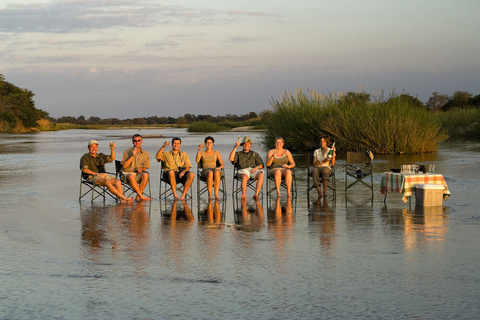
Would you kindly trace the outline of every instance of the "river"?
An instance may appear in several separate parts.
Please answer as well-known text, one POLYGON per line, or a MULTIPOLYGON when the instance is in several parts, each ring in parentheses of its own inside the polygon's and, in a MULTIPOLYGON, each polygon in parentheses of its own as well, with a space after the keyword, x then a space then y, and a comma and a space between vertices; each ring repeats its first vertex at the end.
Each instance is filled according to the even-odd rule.
MULTIPOLYGON (((480 312, 480 211, 480 142, 446 141, 437 153, 405 156, 376 156, 374 162, 374 197, 372 202, 367 188, 359 186, 344 193, 344 156, 337 159, 337 194, 318 204, 306 202, 306 155, 295 155, 298 196, 291 202, 264 197, 258 206, 250 197, 245 208, 231 196, 232 166, 226 161, 239 132, 213 134, 226 165, 227 198, 216 206, 208 203, 205 196, 198 202, 196 198, 174 207, 172 201, 158 200, 160 167, 153 159, 163 141, 174 136, 182 137, 182 149, 188 153, 193 163, 197 147, 206 135, 188 133, 183 129, 159 129, 143 130, 128 129, 124 130, 74 130, 14 135, 0 135, 0 319, 440 319, 477 319, 480 312), (131 136, 137 132, 145 136, 143 146, 152 156, 151 185, 154 201, 120 205, 111 199, 90 202, 88 198, 79 201, 79 159, 87 150, 87 141, 94 138, 100 142, 99 152, 109 153, 108 142, 112 140, 117 144, 117 159, 121 158, 122 151, 131 146, 131 136), (390 194, 385 205, 379 189, 381 173, 405 163, 435 163, 437 172, 444 176, 452 196, 440 208, 415 208, 415 201, 403 204, 400 194, 390 194)), ((266 151, 259 146, 259 133, 239 133, 253 138, 253 148, 265 157, 266 151)), ((107 164, 107 171, 115 170, 113 164, 107 164)))

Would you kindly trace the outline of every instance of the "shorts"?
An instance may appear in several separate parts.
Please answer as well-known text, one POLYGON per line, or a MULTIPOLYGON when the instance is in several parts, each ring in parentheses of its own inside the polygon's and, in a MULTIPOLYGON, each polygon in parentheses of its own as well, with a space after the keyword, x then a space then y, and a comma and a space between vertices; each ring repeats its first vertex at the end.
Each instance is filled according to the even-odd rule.
POLYGON ((269 172, 269 177, 272 177, 272 179, 275 175, 275 171, 272 170, 277 169, 281 171, 283 175, 284 170, 285 171, 290 169, 284 168, 276 167, 278 168, 273 168, 269 169, 268 174, 269 172))
POLYGON ((105 178, 107 181, 110 180, 115 179, 115 177, 107 174, 100 174, 102 175, 98 175, 94 176, 92 175, 88 177, 87 181, 92 183, 96 183, 99 179, 105 178))
POLYGON ((135 181, 136 179, 137 183, 140 183, 141 179, 142 173, 130 172, 123 172, 120 177, 120 180, 125 183, 128 183, 127 179, 126 181, 126 176, 129 175, 135 175, 135 181))
POLYGON ((252 168, 247 168, 243 169, 239 169, 238 171, 238 175, 244 174, 248 176, 250 178, 248 179, 254 180, 256 178, 257 174, 261 172, 263 173, 263 169, 260 169, 256 171, 256 172, 252 174, 251 172, 252 168))
POLYGON ((203 169, 200 174, 200 177, 202 181, 206 181, 208 173, 211 172, 219 171, 218 169, 212 168, 206 168, 208 169, 203 169))
MULTIPOLYGON (((185 183, 187 179, 188 173, 191 171, 187 171, 182 178, 179 177, 180 171, 175 171, 175 177, 176 183, 180 183, 185 184, 185 183)), ((168 174, 171 170, 167 171, 166 170, 163 174, 163 179, 168 182, 169 181, 168 174)))

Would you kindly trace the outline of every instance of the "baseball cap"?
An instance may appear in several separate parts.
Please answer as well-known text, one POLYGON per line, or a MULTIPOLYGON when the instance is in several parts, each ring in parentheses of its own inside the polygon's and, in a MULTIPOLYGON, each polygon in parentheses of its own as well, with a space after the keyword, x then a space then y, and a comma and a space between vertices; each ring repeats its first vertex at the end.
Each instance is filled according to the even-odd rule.
POLYGON ((97 144, 98 146, 98 142, 95 140, 90 140, 88 144, 88 146, 90 146, 94 144, 97 144))

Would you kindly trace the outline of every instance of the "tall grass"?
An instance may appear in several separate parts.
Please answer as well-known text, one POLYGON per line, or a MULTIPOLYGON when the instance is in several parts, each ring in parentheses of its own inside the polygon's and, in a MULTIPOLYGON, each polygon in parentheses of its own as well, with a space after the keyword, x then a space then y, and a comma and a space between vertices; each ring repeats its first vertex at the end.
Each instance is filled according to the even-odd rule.
POLYGON ((455 137, 470 138, 474 138, 478 139, 480 136, 480 108, 469 108, 463 109, 455 108, 447 111, 435 114, 437 118, 441 123, 443 128, 448 132, 450 136, 455 137))
MULTIPOLYGON (((296 90, 294 94, 285 92, 279 101, 271 100, 273 111, 266 119, 267 130, 264 135, 264 142, 271 146, 275 136, 282 136, 286 141, 286 147, 296 151, 310 151, 319 147, 319 136, 328 134, 336 143, 337 148, 341 151, 355 151, 370 150, 375 153, 416 153, 436 151, 440 142, 446 139, 447 135, 442 131, 440 123, 432 114, 425 110, 411 105, 399 99, 384 99, 382 95, 374 97, 372 102, 344 99, 343 95, 335 93, 319 94, 314 91, 305 93, 301 90, 296 90)), ((393 92, 389 98, 396 97, 393 92)))

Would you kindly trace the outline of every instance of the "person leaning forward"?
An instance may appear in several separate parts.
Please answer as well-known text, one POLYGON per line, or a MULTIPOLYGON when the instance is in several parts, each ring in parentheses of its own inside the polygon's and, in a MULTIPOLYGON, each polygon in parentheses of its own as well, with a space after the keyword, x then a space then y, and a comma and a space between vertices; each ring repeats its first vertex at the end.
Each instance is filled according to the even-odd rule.
POLYGON ((241 181, 242 199, 246 199, 247 183, 249 179, 257 180, 255 195, 252 197, 257 201, 263 184, 264 176, 263 170, 264 166, 263 161, 259 155, 259 154, 251 150, 252 141, 249 137, 245 137, 242 142, 238 140, 230 154, 229 159, 238 171, 241 181), (237 148, 242 144, 243 150, 237 152, 237 148))
POLYGON ((152 200, 151 198, 144 196, 143 192, 147 185, 149 180, 149 174, 145 171, 150 168, 150 157, 148 152, 141 147, 143 140, 142 136, 139 134, 135 134, 132 138, 133 147, 126 149, 123 153, 121 161, 125 182, 127 182, 137 194, 136 199, 137 201, 144 200, 152 200))
POLYGON ((181 144, 181 139, 175 136, 172 140, 172 150, 168 152, 164 152, 164 149, 169 145, 169 141, 165 141, 162 147, 158 151, 156 155, 157 162, 162 162, 164 174, 163 178, 169 182, 175 199, 184 200, 187 192, 192 185, 195 175, 193 172, 189 172, 192 166, 188 154, 185 152, 180 150, 181 144), (176 186, 178 182, 182 183, 184 186, 182 195, 177 198, 176 186))
POLYGON ((120 199, 121 202, 129 203, 134 200, 131 198, 127 198, 123 193, 121 181, 112 176, 105 173, 105 163, 109 163, 115 160, 115 143, 111 144, 110 148, 111 152, 110 157, 102 153, 98 153, 98 142, 95 140, 90 140, 87 146, 89 152, 83 155, 80 161, 80 168, 82 171, 83 178, 87 179, 90 182, 102 186, 106 186, 110 192, 120 199))

